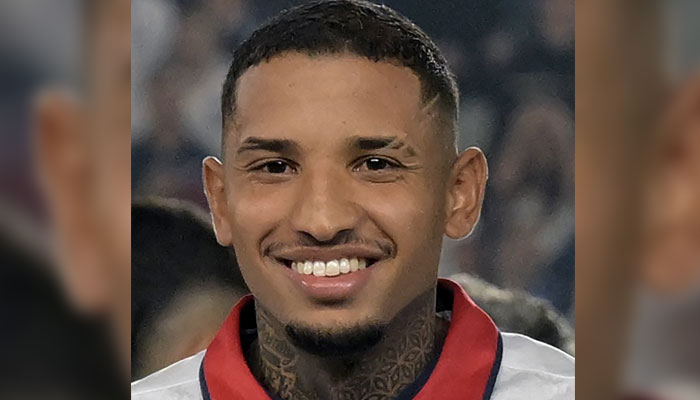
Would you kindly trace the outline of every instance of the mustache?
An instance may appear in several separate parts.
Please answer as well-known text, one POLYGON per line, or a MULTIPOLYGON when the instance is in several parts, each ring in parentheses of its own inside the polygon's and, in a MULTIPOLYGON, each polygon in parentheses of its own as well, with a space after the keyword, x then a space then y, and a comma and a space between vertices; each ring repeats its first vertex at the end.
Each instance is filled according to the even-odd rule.
POLYGON ((342 231, 335 235, 331 240, 325 241, 319 241, 311 235, 302 232, 295 240, 288 242, 275 241, 268 244, 263 251, 263 255, 267 256, 271 253, 292 249, 307 248, 328 248, 346 245, 359 245, 372 246, 378 249, 388 258, 393 257, 396 253, 396 246, 389 238, 380 238, 372 239, 361 237, 352 231, 342 231))

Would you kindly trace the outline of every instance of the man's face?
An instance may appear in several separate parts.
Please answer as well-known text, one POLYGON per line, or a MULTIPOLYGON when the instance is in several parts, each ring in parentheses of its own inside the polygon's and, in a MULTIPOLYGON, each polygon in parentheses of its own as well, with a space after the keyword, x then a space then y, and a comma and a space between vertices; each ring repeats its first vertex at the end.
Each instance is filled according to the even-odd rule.
MULTIPOLYGON (((445 227, 450 156, 430 114, 435 111, 421 101, 421 82, 410 69, 349 55, 307 56, 291 52, 245 71, 238 83, 235 122, 228 127, 223 172, 225 207, 212 206, 220 242, 234 246, 243 275, 256 299, 281 322, 330 331, 374 323, 387 323, 414 298, 435 286, 442 237, 445 227)), ((215 190, 207 178, 210 201, 215 190)))
MULTIPOLYGON (((677 123, 677 128, 668 133, 669 137, 665 143, 658 145, 659 160, 649 175, 647 202, 645 212, 645 240, 642 253, 643 268, 642 275, 645 284, 657 290, 665 292, 692 288, 700 275, 700 211, 697 206, 700 201, 700 114, 697 105, 677 123)), ((700 91, 696 91, 694 99, 696 104, 700 104, 700 91)))

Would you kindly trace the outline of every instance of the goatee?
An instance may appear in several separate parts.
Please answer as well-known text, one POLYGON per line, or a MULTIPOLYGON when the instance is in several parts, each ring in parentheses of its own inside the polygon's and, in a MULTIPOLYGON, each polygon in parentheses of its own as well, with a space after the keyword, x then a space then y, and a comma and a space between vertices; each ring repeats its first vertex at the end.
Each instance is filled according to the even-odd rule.
POLYGON ((366 325, 333 329, 321 329, 294 324, 286 325, 285 330, 292 343, 297 347, 311 354, 326 357, 342 357, 364 352, 372 348, 383 338, 386 327, 383 324, 374 323, 366 325))

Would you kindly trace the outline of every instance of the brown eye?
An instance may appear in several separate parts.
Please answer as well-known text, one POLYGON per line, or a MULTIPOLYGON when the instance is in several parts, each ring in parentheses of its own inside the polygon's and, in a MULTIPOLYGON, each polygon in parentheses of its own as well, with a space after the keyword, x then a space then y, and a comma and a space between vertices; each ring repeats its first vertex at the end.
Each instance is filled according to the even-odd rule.
POLYGON ((368 156, 358 160, 354 165, 353 171, 359 174, 364 179, 374 182, 390 182, 395 180, 401 176, 402 171, 406 169, 404 165, 397 161, 387 157, 375 156, 368 156))
POLYGON ((294 168, 287 162, 283 160, 273 160, 261 164, 254 168, 253 170, 262 172, 270 174, 283 174, 290 173, 294 172, 294 168))
POLYGON ((368 157, 359 161, 355 168, 356 171, 375 172, 379 172, 395 170, 403 167, 403 165, 396 161, 382 157, 368 157))
POLYGON ((376 171, 383 170, 391 166, 387 160, 381 158, 373 157, 372 158, 368 158, 364 163, 367 169, 368 170, 372 171, 376 171))
POLYGON ((263 169, 266 172, 274 174, 281 174, 287 172, 288 172, 289 165, 286 163, 282 161, 273 161, 266 164, 265 165, 263 169))

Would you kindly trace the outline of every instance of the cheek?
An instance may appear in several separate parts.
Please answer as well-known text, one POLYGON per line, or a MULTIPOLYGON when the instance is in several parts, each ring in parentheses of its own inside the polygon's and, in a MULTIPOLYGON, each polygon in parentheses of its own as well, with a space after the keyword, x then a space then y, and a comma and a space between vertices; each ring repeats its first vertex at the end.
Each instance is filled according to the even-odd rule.
POLYGON ((372 186, 361 192, 362 196, 357 198, 362 203, 369 216, 381 229, 387 233, 397 246, 398 256, 414 253, 423 253, 426 248, 432 248, 431 243, 441 240, 444 229, 444 214, 441 189, 422 182, 402 182, 397 184, 372 186))
POLYGON ((243 256, 257 257, 262 239, 279 225, 285 219, 290 207, 291 188, 283 187, 276 185, 254 185, 244 182, 234 182, 233 187, 241 188, 230 192, 228 200, 228 214, 231 227, 234 247, 235 251, 243 256))

